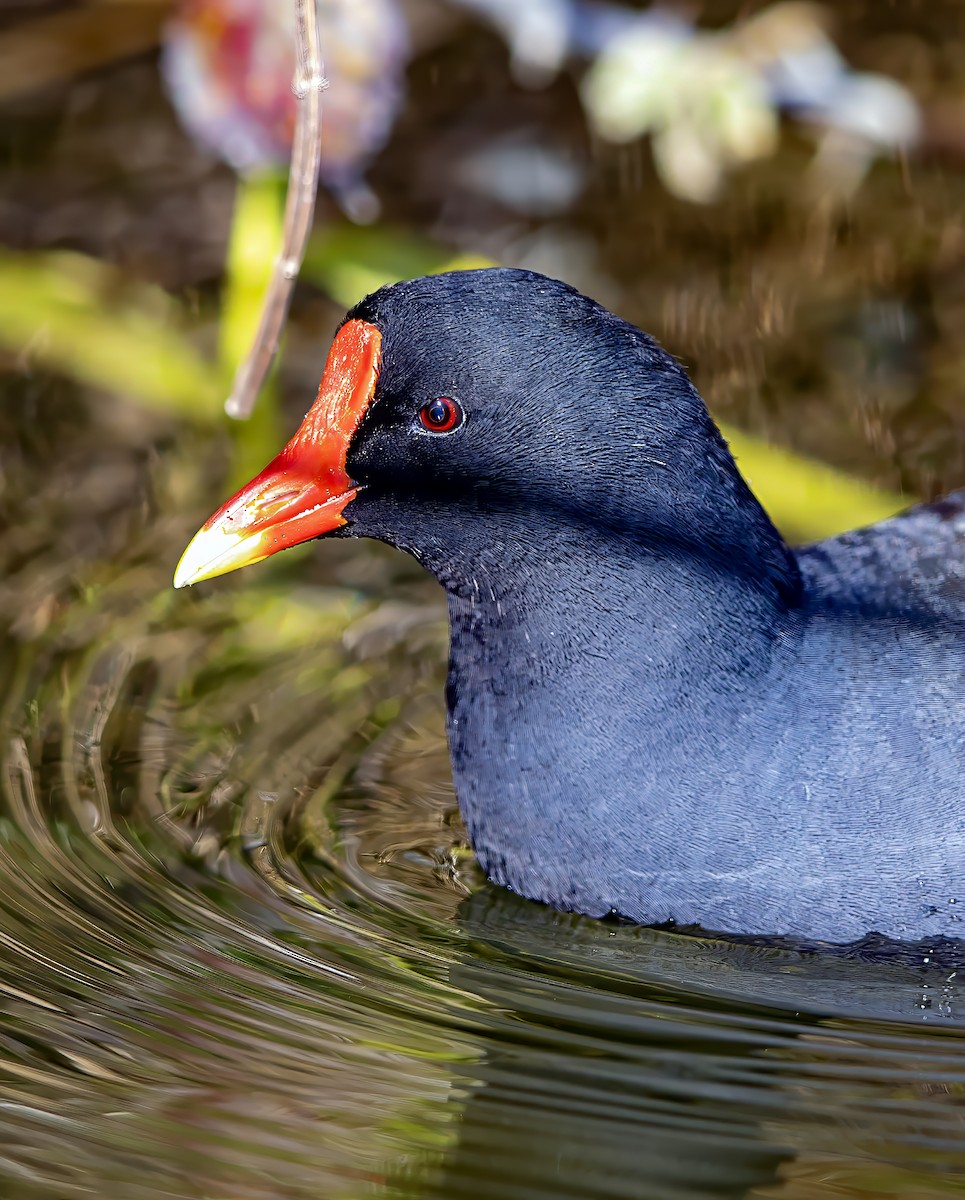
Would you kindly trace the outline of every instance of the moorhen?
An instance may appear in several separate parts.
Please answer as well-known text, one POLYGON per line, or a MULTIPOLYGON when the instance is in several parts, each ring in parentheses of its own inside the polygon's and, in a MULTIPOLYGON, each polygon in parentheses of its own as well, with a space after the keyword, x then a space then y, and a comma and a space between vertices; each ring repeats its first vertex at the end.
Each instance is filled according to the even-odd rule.
POLYGON ((286 449, 205 523, 180 560, 176 587, 216 576, 316 536, 374 537, 410 553, 445 586, 449 612, 448 734, 457 795, 475 852, 491 879, 560 909, 722 931, 847 942, 873 931, 895 940, 965 933, 965 491, 868 528, 794 551, 786 545, 747 486, 685 371, 653 339, 563 283, 520 269, 451 272, 382 288, 355 307, 342 324, 329 354, 317 399, 286 449))

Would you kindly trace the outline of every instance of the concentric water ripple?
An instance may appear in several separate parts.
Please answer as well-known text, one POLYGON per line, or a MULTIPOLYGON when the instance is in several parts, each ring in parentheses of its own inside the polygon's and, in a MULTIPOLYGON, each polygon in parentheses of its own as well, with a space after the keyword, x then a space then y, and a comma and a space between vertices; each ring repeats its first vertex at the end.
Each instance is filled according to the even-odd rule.
POLYGON ((463 846, 447 771, 439 696, 446 635, 430 589, 383 605, 342 588, 267 589, 251 582, 186 598, 170 594, 155 569, 130 566, 105 583, 10 634, 3 661, 3 808, 0 851, 0 1179, 4 1197, 326 1197, 712 1197, 951 1196, 965 1191, 965 992, 954 968, 918 960, 865 962, 746 946, 564 917, 483 884, 463 846))

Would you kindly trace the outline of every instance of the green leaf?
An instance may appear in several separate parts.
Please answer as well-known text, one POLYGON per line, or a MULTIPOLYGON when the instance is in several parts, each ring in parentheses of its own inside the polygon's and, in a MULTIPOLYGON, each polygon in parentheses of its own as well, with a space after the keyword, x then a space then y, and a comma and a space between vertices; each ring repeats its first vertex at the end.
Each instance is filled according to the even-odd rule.
POLYGON ((843 472, 729 427, 721 427, 743 474, 775 523, 789 539, 803 541, 816 540, 884 519, 915 502, 915 498, 875 488, 843 472))
MULTIPOLYGON (((238 178, 222 291, 222 316, 219 334, 219 358, 223 396, 228 396, 237 369, 250 350, 259 324, 266 291, 283 236, 285 179, 277 173, 238 178)), ((267 458, 266 448, 280 448, 283 441, 279 411, 279 399, 276 374, 277 359, 261 390, 250 419, 230 422, 234 446, 230 485, 238 488, 263 467, 267 458)))
POLYGON ((36 362, 154 409, 206 422, 220 417, 221 393, 217 371, 196 352, 188 337, 182 308, 159 288, 126 278, 115 268, 75 253, 24 255, 2 250, 0 254, 0 343, 19 357, 25 368, 36 362))
POLYGON ((473 255, 454 256, 451 250, 407 232, 384 226, 358 226, 345 224, 314 235, 309 245, 302 272, 303 276, 325 289, 334 300, 348 309, 378 287, 404 279, 456 269, 464 269, 497 265, 491 259, 473 255))

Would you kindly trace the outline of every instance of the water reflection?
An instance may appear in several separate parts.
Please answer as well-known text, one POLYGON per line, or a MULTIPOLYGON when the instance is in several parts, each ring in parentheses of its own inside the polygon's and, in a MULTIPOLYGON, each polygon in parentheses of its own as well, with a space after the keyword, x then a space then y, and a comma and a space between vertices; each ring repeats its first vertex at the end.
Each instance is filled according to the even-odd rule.
POLYGON ((842 960, 564 917, 481 883, 460 851, 438 701, 445 635, 438 610, 421 602, 383 612, 362 593, 312 587, 281 601, 225 590, 193 603, 193 618, 158 594, 138 572, 121 574, 102 607, 127 613, 85 645, 88 619, 78 607, 5 659, 2 841, 0 845, 0 1174, 8 1197, 226 1195, 251 1197, 392 1196, 633 1197, 817 1196, 888 1188, 914 1197, 965 1185, 965 1052, 962 987, 955 972, 930 963, 842 960))
POLYGON ((883 962, 877 965, 621 927, 612 928, 557 915, 491 889, 476 894, 459 912, 467 933, 479 940, 480 954, 453 971, 471 989, 489 997, 502 1015, 465 1113, 459 1150, 451 1157, 442 1193, 459 1185, 476 1195, 468 1181, 481 1165, 508 1181, 508 1196, 546 1194, 555 1177, 561 1194, 633 1196, 644 1180, 648 1195, 743 1196, 749 1187, 787 1186, 817 1161, 839 1161, 852 1175, 924 1181, 942 1155, 946 1170, 963 1183, 962 1043, 923 1026, 953 1027, 965 996, 953 973, 883 962))

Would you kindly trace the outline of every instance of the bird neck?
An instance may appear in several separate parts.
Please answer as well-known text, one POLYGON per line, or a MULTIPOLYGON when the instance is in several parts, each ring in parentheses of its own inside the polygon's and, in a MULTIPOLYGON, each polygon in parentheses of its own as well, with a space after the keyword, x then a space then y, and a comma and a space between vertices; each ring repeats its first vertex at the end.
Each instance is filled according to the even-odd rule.
POLYGON ((749 726, 793 618, 784 586, 763 563, 756 572, 667 543, 616 538, 611 531, 563 526, 537 539, 503 537, 490 523, 488 545, 478 548, 473 567, 442 575, 448 591, 451 637, 448 685, 448 728, 457 794, 473 845, 489 875, 529 896, 587 912, 605 911, 615 902, 586 892, 606 877, 621 835, 621 805, 634 804, 642 816, 655 806, 653 829, 664 828, 665 845, 655 836, 650 848, 656 857, 688 824, 687 810, 712 790, 734 730, 749 726))
MULTIPOLYGON (((482 682, 509 687, 535 702, 542 693, 583 695, 594 680, 604 689, 625 673, 634 682, 636 705, 667 716, 668 706, 681 705, 692 715, 703 699, 718 708, 728 693, 745 691, 756 667, 769 659, 772 645, 785 633, 801 593, 793 557, 775 533, 768 557, 749 563, 746 544, 738 557, 723 547, 716 549, 651 538, 645 540, 597 526, 555 526, 552 535, 503 531, 490 520, 485 545, 478 546, 467 563, 448 563, 437 573, 447 590, 450 621, 452 667, 482 682)), ((611 712, 620 705, 614 694, 596 711, 611 712)))

